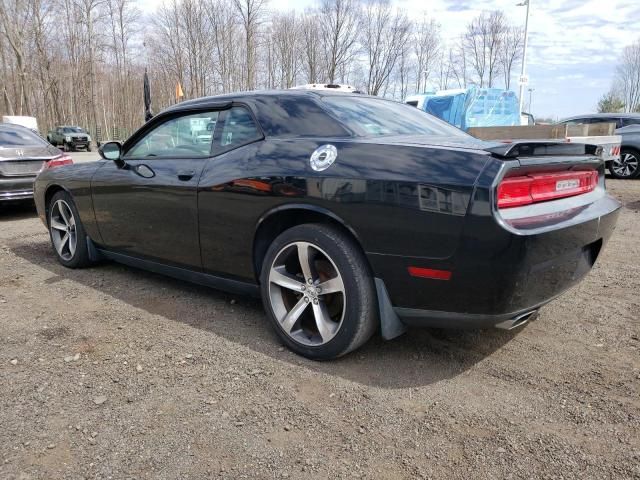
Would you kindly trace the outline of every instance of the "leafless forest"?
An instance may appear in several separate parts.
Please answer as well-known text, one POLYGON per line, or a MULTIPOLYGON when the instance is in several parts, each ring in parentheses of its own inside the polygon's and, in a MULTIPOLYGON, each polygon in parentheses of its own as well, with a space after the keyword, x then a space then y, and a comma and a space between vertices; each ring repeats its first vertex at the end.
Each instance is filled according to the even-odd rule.
POLYGON ((98 132, 101 138, 122 138, 143 123, 143 75, 146 68, 150 79, 153 111, 157 112, 176 101, 176 84, 181 84, 185 99, 239 90, 286 88, 299 84, 319 82, 349 83, 371 94, 401 99, 409 94, 435 88, 455 88, 473 84, 484 86, 508 86, 521 63, 522 33, 519 26, 510 25, 502 11, 484 12, 470 22, 461 38, 444 40, 438 21, 427 12, 407 12, 384 0, 318 0, 315 7, 302 12, 274 10, 266 0, 167 0, 153 14, 143 15, 133 0, 0 0, 0 114, 37 116, 41 132, 56 124, 77 124, 98 132))

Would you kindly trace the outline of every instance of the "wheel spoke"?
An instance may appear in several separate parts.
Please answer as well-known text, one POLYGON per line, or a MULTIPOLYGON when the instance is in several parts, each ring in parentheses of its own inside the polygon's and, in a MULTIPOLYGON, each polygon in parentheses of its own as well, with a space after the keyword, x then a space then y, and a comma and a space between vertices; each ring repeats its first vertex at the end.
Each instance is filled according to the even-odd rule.
POLYGON ((270 281, 275 284, 288 289, 300 292, 302 291, 305 284, 290 276, 284 273, 284 267, 280 267, 272 269, 270 276, 270 281))
POLYGON ((76 249, 77 238, 75 232, 73 232, 69 234, 69 251, 71 256, 73 257, 75 253, 76 249))
POLYGON ((65 211, 64 203, 59 201, 58 205, 58 209, 60 213, 61 217, 67 226, 71 225, 68 215, 65 211))
POLYGON ((305 280, 314 279, 312 270, 311 265, 311 259, 309 255, 310 251, 310 244, 302 242, 297 244, 298 257, 299 261, 302 271, 305 280))
POLYGON ((321 301, 313 304, 313 311, 317 328, 324 344, 326 342, 334 336, 337 325, 331 321, 324 302, 321 301))
POLYGON ((53 218, 51 220, 51 227, 54 229, 67 232, 66 231, 66 225, 53 218))
POLYGON ((340 276, 337 276, 333 278, 325 281, 316 286, 320 289, 319 294, 322 295, 341 292, 344 293, 344 285, 340 276))
POLYGON ((307 299, 303 295, 296 304, 287 314, 281 321, 282 328, 288 333, 290 333, 299 318, 309 304, 307 299))
POLYGON ((61 256, 66 244, 69 240, 69 235, 70 234, 66 233, 65 234, 62 238, 59 245, 59 252, 61 256))

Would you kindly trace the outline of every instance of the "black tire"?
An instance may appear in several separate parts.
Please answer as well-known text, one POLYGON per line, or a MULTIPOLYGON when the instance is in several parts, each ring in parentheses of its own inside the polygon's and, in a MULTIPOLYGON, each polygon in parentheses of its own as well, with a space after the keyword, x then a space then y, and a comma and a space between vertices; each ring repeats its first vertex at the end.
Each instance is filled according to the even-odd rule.
POLYGON ((634 149, 622 147, 620 155, 620 163, 616 165, 623 167, 630 167, 628 168, 618 169, 620 172, 616 172, 613 167, 617 167, 613 162, 609 162, 608 167, 610 173, 613 178, 620 179, 632 179, 637 178, 640 174, 640 152, 634 149))
MULTIPOLYGON (((298 354, 314 360, 330 360, 344 355, 363 345, 375 332, 379 323, 378 318, 377 300, 373 277, 366 259, 360 247, 347 235, 338 228, 322 224, 303 224, 286 230, 274 240, 266 253, 261 270, 261 292, 265 310, 278 335, 285 345, 298 354), (289 248, 295 248, 296 242, 308 243, 317 254, 309 263, 317 262, 318 254, 323 262, 336 268, 335 274, 340 277, 344 289, 343 293, 331 294, 315 293, 309 314, 313 319, 318 302, 326 309, 334 299, 329 295, 337 295, 343 299, 341 320, 332 338, 321 345, 312 345, 301 343, 284 330, 277 318, 272 300, 274 284, 270 280, 270 274, 275 261, 289 248)), ((294 290, 282 290, 299 296, 303 295, 294 290)), ((304 276, 300 274, 295 278, 304 284, 304 276)), ((302 330, 301 325, 298 330, 298 335, 302 330)), ((322 284, 319 276, 318 285, 322 284)))
POLYGON ((91 152, 92 150, 91 146, 89 145, 87 145, 86 150, 87 152, 91 152))
POLYGON ((83 268, 91 265, 86 238, 87 236, 81 221, 75 204, 70 194, 65 191, 59 191, 53 195, 48 206, 47 221, 53 250, 59 262, 64 266, 70 268, 83 268), (58 201, 62 201, 68 206, 72 213, 75 225, 75 247, 74 251, 69 257, 65 258, 58 252, 54 238, 57 233, 53 225, 55 219, 59 223, 61 219, 56 216, 55 206, 58 201))

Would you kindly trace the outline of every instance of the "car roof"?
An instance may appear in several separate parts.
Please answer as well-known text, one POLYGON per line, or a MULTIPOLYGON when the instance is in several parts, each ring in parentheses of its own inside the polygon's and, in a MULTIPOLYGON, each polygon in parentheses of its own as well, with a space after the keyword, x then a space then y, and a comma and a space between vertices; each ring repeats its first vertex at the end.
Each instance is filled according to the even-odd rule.
POLYGON ((634 113, 597 113, 595 114, 576 115, 569 117, 565 118, 564 121, 573 119, 586 118, 629 118, 640 119, 640 114, 634 113))
MULTIPOLYGON (((265 97, 284 97, 315 98, 331 96, 346 96, 360 98, 370 97, 372 96, 349 92, 330 90, 290 89, 288 90, 258 90, 224 94, 204 97, 184 101, 167 108, 163 112, 174 111, 178 111, 184 109, 204 107, 232 101, 242 102, 265 97)), ((382 97, 371 97, 374 98, 382 99, 382 97)))

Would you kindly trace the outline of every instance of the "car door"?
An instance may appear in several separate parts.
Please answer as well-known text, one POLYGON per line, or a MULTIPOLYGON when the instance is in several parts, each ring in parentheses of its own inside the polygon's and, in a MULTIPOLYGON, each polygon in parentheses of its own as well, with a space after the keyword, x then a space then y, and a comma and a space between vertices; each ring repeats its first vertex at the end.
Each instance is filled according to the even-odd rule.
POLYGON ((198 191, 199 221, 203 269, 205 273, 223 276, 233 275, 248 278, 251 274, 251 256, 249 246, 253 242, 254 226, 247 218, 249 212, 253 211, 252 197, 264 195, 264 187, 269 187, 252 179, 251 171, 246 170, 248 162, 256 153, 264 136, 250 110, 246 107, 238 105, 224 112, 215 135, 213 147, 214 156, 207 162, 201 178, 198 191))
POLYGON ((108 160, 96 173, 91 184, 94 209, 103 245, 109 249, 125 254, 157 261, 175 266, 200 269, 201 262, 198 232, 197 185, 204 166, 211 155, 212 139, 219 112, 214 110, 181 112, 158 120, 140 135, 125 144, 122 158, 124 166, 108 160))

